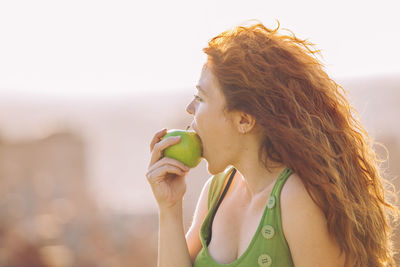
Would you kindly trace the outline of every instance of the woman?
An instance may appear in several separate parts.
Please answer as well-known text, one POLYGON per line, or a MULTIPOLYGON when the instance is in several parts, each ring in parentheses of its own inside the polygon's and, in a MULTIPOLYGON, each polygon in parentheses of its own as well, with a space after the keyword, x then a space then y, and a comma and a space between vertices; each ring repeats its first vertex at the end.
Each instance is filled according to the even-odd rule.
POLYGON ((208 163, 208 171, 213 175, 205 184, 198 202, 191 227, 185 236, 182 220, 182 199, 186 189, 185 180, 189 168, 177 161, 162 157, 162 149, 179 142, 179 138, 171 137, 160 141, 166 130, 156 133, 150 145, 152 154, 147 176, 159 207, 160 224, 158 266, 276 266, 280 267, 341 266, 394 266, 390 221, 390 215, 395 218, 399 211, 387 198, 391 191, 385 191, 387 181, 381 177, 377 159, 365 130, 353 115, 354 111, 344 96, 345 90, 330 79, 315 56, 317 52, 311 43, 291 35, 278 34, 279 25, 274 31, 259 23, 248 26, 240 26, 222 33, 212 39, 204 50, 208 57, 197 87, 199 93, 186 108, 193 117, 192 127, 203 141, 203 156, 208 163))

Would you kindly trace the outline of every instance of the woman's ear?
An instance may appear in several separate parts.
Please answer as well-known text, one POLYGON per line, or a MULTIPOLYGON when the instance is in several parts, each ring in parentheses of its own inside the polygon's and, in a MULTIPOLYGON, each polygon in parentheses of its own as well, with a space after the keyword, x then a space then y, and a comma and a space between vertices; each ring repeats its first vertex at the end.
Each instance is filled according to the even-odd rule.
POLYGON ((247 113, 240 111, 236 113, 237 118, 236 119, 237 123, 236 127, 240 133, 245 134, 251 131, 252 131, 255 126, 256 122, 255 118, 251 115, 247 113))

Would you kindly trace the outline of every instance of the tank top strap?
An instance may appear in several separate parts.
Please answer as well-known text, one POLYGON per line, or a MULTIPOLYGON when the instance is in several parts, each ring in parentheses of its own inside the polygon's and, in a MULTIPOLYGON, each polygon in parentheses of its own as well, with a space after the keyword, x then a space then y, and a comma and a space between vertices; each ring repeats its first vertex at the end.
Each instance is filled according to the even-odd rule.
POLYGON ((222 172, 215 175, 214 176, 211 181, 209 190, 208 199, 208 210, 211 210, 216 204, 222 192, 223 188, 224 185, 229 176, 229 175, 234 168, 233 166, 229 166, 222 172))
MULTIPOLYGON (((293 172, 291 169, 287 168, 282 171, 282 172, 276 181, 274 186, 268 199, 266 209, 263 215, 262 219, 263 225, 266 227, 261 230, 266 232, 263 234, 267 236, 271 234, 278 236, 275 242, 280 245, 280 250, 275 252, 280 255, 281 253, 285 255, 285 257, 291 260, 290 251, 286 238, 285 238, 282 226, 281 209, 280 197, 282 189, 285 183, 289 177, 293 172)), ((272 247, 268 247, 268 250, 272 251, 275 249, 272 247)))
POLYGON ((273 195, 276 197, 280 197, 280 193, 282 189, 283 186, 288 178, 293 172, 290 168, 285 168, 281 173, 278 178, 271 192, 271 196, 273 195))

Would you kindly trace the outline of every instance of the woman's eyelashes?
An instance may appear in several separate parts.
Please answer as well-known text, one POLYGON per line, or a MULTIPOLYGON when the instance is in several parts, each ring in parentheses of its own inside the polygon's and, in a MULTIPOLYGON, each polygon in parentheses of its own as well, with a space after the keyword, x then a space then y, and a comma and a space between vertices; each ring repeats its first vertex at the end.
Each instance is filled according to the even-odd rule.
POLYGON ((194 97, 195 100, 202 101, 202 100, 199 96, 195 94, 194 97))

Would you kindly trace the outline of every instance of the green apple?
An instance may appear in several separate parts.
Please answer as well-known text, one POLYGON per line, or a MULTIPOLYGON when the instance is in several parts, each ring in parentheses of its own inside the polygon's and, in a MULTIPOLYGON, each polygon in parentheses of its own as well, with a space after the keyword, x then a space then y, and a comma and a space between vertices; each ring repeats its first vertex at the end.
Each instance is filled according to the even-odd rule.
POLYGON ((201 162, 202 152, 202 144, 200 139, 196 132, 189 130, 172 129, 167 131, 167 133, 161 138, 164 139, 171 136, 180 136, 181 138, 180 142, 168 147, 163 151, 163 156, 175 159, 183 163, 188 167, 193 168, 197 166, 201 162))

